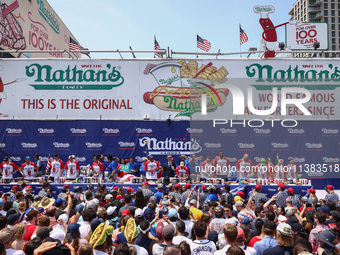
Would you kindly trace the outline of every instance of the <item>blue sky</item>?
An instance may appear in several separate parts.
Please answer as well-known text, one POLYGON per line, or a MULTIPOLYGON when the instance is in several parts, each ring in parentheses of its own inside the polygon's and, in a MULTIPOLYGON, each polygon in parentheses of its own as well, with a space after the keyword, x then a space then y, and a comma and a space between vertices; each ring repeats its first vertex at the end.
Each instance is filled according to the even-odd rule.
MULTIPOLYGON (((275 6, 275 12, 269 16, 275 25, 287 22, 290 17, 287 13, 296 0, 240 0, 236 1, 224 0, 197 1, 190 0, 184 1, 174 0, 170 1, 160 0, 128 0, 124 1, 108 0, 98 0, 94 1, 84 0, 48 0, 50 4, 59 16, 83 47, 93 50, 129 50, 129 45, 135 50, 153 50, 153 36, 156 35, 161 48, 169 48, 174 51, 196 52, 196 33, 211 42, 212 46, 210 52, 217 52, 220 48, 221 52, 235 52, 240 50, 239 39, 239 22, 248 35, 249 41, 242 45, 242 52, 252 47, 260 48, 262 29, 259 23, 260 15, 253 12, 253 5, 271 5, 275 6)), ((278 41, 284 41, 284 25, 278 29, 278 41)), ((97 55, 93 54, 94 57, 119 57, 119 55, 110 53, 97 55)), ((138 57, 152 57, 152 54, 137 54, 138 57)), ((124 55, 128 58, 132 55, 124 55)))

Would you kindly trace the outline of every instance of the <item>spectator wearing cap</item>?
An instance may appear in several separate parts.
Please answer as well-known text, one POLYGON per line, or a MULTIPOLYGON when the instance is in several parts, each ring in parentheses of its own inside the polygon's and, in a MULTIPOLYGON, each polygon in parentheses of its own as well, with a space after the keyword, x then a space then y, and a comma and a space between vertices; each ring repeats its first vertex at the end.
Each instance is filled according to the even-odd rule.
POLYGON ((339 252, 335 247, 334 242, 336 237, 335 236, 331 231, 323 231, 325 232, 317 233, 312 234, 320 241, 321 245, 317 250, 318 254, 339 254, 339 252))
POLYGON ((137 208, 134 213, 134 218, 137 225, 138 227, 139 225, 144 219, 144 213, 142 209, 138 208, 137 208))
POLYGON ((118 217, 122 217, 122 211, 128 209, 130 211, 135 211, 136 209, 136 207, 132 205, 132 199, 131 195, 126 195, 124 199, 125 201, 125 205, 119 209, 118 217))
POLYGON ((215 231, 219 234, 223 233, 223 229, 226 219, 224 217, 224 212, 222 207, 218 206, 215 209, 215 217, 210 223, 210 231, 215 231))
POLYGON ((265 194, 261 192, 262 190, 262 186, 260 184, 256 184, 258 185, 255 185, 255 194, 254 199, 255 203, 255 207, 260 207, 260 202, 261 198, 263 200, 267 200, 267 198, 266 194, 265 194))
POLYGON ((190 199, 198 200, 198 195, 194 187, 192 192, 191 188, 192 188, 190 183, 186 183, 185 187, 186 189, 187 190, 182 193, 183 200, 186 201, 189 196, 190 192, 191 194, 190 199))
POLYGON ((142 189, 143 195, 145 199, 145 201, 148 201, 151 196, 153 196, 153 192, 149 189, 149 183, 146 181, 145 180, 142 184, 142 189))
POLYGON ((218 197, 216 193, 216 187, 212 185, 211 185, 207 187, 209 194, 207 197, 207 200, 212 201, 218 202, 216 201, 218 201, 218 197))
POLYGON ((264 250, 262 254, 265 255, 284 255, 293 254, 293 249, 292 247, 293 243, 293 239, 291 231, 291 226, 285 223, 280 223, 277 227, 276 234, 277 246, 264 250))
POLYGON ((75 250, 78 251, 79 248, 82 244, 87 243, 88 243, 88 241, 82 238, 80 238, 80 231, 79 233, 80 224, 76 223, 71 223, 71 224, 67 226, 67 231, 64 241, 63 239, 63 243, 64 247, 66 243, 70 243, 75 250))
POLYGON ((290 187, 290 188, 287 189, 288 194, 288 198, 290 198, 292 202, 291 203, 292 207, 295 207, 300 208, 301 206, 300 201, 300 197, 297 193, 296 195, 294 189, 290 187))
POLYGON ((307 247, 310 253, 314 252, 313 251, 313 249, 311 245, 308 241, 308 235, 303 226, 299 223, 294 223, 292 224, 291 224, 293 239, 294 239, 293 248, 298 244, 301 244, 307 247))
POLYGON ((277 242, 275 238, 274 239, 276 228, 276 224, 272 221, 267 221, 263 224, 262 231, 264 233, 264 237, 259 241, 255 243, 253 247, 256 251, 257 255, 262 255, 263 251, 269 248, 277 246, 277 242))
POLYGON ((285 208, 286 204, 286 200, 288 196, 288 194, 285 190, 285 184, 281 183, 282 184, 278 184, 278 193, 276 195, 276 202, 279 207, 284 206, 285 208))
MULTIPOLYGON (((208 195, 208 190, 205 188, 207 187, 204 183, 202 186, 202 192, 200 192, 199 208, 202 208, 203 206, 204 201, 207 199, 208 195)), ((199 190, 198 191, 199 193, 199 190)))
POLYGON ((171 224, 166 224, 162 229, 162 234, 163 240, 161 243, 157 243, 153 245, 152 250, 152 254, 155 255, 163 255, 163 252, 166 247, 170 245, 173 245, 173 238, 175 233, 175 229, 174 228, 171 224))
POLYGON ((163 196, 164 190, 164 185, 161 183, 160 182, 157 186, 158 191, 153 195, 157 198, 157 203, 161 203, 160 202, 163 196))
POLYGON ((176 229, 176 235, 173 239, 173 243, 176 245, 178 245, 183 241, 184 241, 189 244, 190 244, 191 240, 186 237, 185 234, 185 230, 186 226, 184 222, 181 220, 177 220, 175 225, 176 229))
POLYGON ((200 221, 203 214, 203 212, 197 208, 198 204, 198 203, 196 199, 191 199, 190 197, 189 203, 189 207, 192 214, 195 220, 200 221))
POLYGON ((146 249, 149 253, 150 254, 152 254, 152 249, 153 245, 157 242, 155 239, 150 238, 149 233, 150 235, 151 226, 149 221, 147 221, 143 220, 137 227, 140 233, 139 237, 137 237, 136 241, 136 245, 137 245, 146 249))
POLYGON ((176 183, 174 186, 174 191, 173 191, 169 193, 169 197, 173 196, 175 199, 177 204, 177 199, 179 202, 180 203, 184 204, 185 202, 184 200, 183 202, 183 197, 180 193, 180 189, 181 187, 179 183, 176 183))
POLYGON ((31 238, 32 234, 36 231, 37 225, 36 227, 39 212, 36 210, 28 210, 30 211, 26 211, 26 220, 27 224, 26 225, 26 229, 25 233, 23 237, 23 240, 27 241, 31 240, 31 238))
POLYGON ((19 190, 18 186, 13 186, 11 189, 11 191, 7 192, 8 196, 6 197, 6 201, 10 202, 14 202, 16 199, 16 194, 18 191, 19 190))
POLYGON ((316 249, 320 247, 320 243, 313 233, 318 233, 324 231, 329 230, 328 226, 326 225, 325 224, 327 216, 326 215, 322 210, 324 209, 322 207, 320 211, 320 206, 319 209, 315 214, 314 219, 315 224, 316 222, 316 227, 311 230, 310 233, 309 237, 309 241, 315 248, 316 249))
POLYGON ((332 203, 333 201, 336 205, 338 203, 339 199, 338 195, 334 192, 334 187, 331 185, 327 185, 325 188, 325 189, 327 193, 325 197, 325 200, 326 204, 331 201, 332 203))
POLYGON ((10 228, 17 224, 18 222, 19 224, 19 219, 21 214, 18 212, 16 212, 7 216, 7 222, 8 226, 6 227, 10 228))
POLYGON ((170 177, 174 177, 176 170, 176 163, 174 161, 172 156, 170 155, 168 155, 167 158, 167 162, 165 162, 163 166, 163 170, 164 178, 168 180, 170 177))
POLYGON ((6 250, 6 254, 9 255, 25 255, 25 253, 23 251, 17 250, 12 249, 12 244, 15 239, 15 237, 14 237, 18 230, 15 226, 11 228, 7 228, 1 231, 0 232, 0 240, 4 245, 6 250))

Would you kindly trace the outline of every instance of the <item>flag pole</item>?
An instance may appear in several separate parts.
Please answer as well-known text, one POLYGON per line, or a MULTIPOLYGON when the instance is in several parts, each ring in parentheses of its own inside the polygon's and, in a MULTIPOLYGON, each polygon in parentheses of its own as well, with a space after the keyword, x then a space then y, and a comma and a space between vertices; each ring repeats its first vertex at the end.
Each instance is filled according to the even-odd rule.
MULTIPOLYGON (((242 58, 241 49, 241 44, 242 46, 241 42, 241 38, 239 35, 240 39, 240 58, 242 58)), ((240 35, 241 27, 240 22, 239 24, 239 33, 240 35)))
POLYGON ((197 44, 198 32, 196 35, 196 44, 197 56, 196 56, 198 59, 198 49, 197 44))
MULTIPOLYGON (((156 35, 155 33, 154 36, 154 44, 155 46, 156 35)), ((155 57, 155 52, 154 54, 154 59, 155 57)))

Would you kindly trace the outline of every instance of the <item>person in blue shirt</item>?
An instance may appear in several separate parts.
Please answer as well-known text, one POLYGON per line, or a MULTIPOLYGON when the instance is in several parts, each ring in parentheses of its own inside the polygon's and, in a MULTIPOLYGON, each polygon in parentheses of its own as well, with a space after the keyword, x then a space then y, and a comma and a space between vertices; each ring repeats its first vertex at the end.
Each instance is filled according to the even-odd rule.
POLYGON ((157 203, 159 204, 164 192, 164 185, 161 183, 159 183, 157 189, 158 187, 158 191, 153 195, 157 198, 157 203))
POLYGON ((118 157, 112 157, 112 155, 108 155, 107 157, 109 161, 108 170, 110 180, 111 179, 115 182, 117 178, 117 172, 118 160, 119 162, 118 157))
POLYGON ((208 186, 207 189, 209 193, 209 194, 206 200, 213 201, 218 201, 218 197, 216 193, 216 187, 212 185, 210 186, 208 186))
POLYGON ((277 246, 277 241, 274 237, 275 232, 276 228, 276 224, 274 222, 270 221, 266 221, 263 226, 262 230, 265 235, 262 240, 255 243, 254 246, 255 251, 256 249, 257 255, 262 255, 263 251, 269 248, 271 248, 277 246))
POLYGON ((144 170, 144 166, 147 161, 148 161, 147 157, 143 157, 143 162, 141 163, 140 170, 140 175, 141 177, 146 175, 146 171, 144 170))
POLYGON ((129 169, 129 173, 135 175, 136 175, 137 171, 137 164, 134 162, 133 161, 134 157, 133 159, 133 156, 130 156, 129 159, 129 161, 127 165, 128 165, 129 169))

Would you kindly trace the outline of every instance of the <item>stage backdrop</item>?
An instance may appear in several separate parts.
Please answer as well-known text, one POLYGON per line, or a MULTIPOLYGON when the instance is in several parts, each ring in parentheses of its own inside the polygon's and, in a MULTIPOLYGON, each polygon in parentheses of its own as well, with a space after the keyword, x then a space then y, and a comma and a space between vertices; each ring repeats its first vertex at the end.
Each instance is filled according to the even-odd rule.
POLYGON ((148 152, 163 163, 166 161, 166 155, 173 155, 177 163, 180 154, 191 155, 189 154, 217 156, 220 149, 229 158, 232 165, 246 153, 250 154, 250 159, 255 163, 259 163, 262 157, 269 157, 274 164, 277 157, 284 159, 284 165, 288 162, 288 157, 293 157, 303 177, 314 178, 313 186, 317 186, 321 178, 331 178, 337 180, 334 184, 339 187, 339 166, 340 162, 339 155, 340 150, 339 135, 340 121, 299 121, 297 126, 293 128, 284 127, 277 125, 273 128, 267 123, 260 128, 238 125, 231 127, 227 125, 219 125, 213 128, 211 121, 172 121, 169 126, 168 121, 94 121, 88 120, 66 121, 9 121, 0 121, 0 150, 2 158, 6 155, 10 155, 14 162, 23 163, 26 154, 32 157, 36 153, 40 154, 42 161, 46 164, 49 155, 59 153, 62 160, 66 162, 69 155, 74 154, 81 165, 92 164, 93 155, 99 153, 121 157, 133 156, 136 162, 140 164, 146 153, 146 142, 148 142, 148 152))

